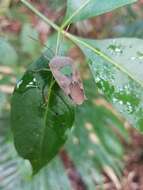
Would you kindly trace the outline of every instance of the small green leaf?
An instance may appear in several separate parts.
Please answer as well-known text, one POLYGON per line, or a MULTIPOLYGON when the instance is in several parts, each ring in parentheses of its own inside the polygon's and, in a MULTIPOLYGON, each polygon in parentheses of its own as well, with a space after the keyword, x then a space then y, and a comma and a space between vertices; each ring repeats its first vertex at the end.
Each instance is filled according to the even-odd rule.
POLYGON ((48 61, 44 55, 38 59, 35 63, 31 65, 22 78, 17 84, 13 94, 12 101, 12 108, 11 112, 12 124, 12 129, 14 137, 15 145, 19 155, 26 159, 30 160, 33 168, 33 173, 36 173, 56 155, 61 147, 65 142, 67 138, 68 133, 71 129, 74 119, 74 107, 69 98, 65 96, 63 92, 59 87, 53 78, 52 74, 48 69, 48 61))
POLYGON ((119 38, 118 39, 96 40, 84 40, 83 39, 84 43, 80 44, 80 46, 89 61, 89 65, 98 87, 101 91, 113 104, 123 115, 126 118, 133 124, 133 126, 143 131, 143 89, 143 73, 142 75, 143 67, 143 41, 139 39, 119 38))
POLYGON ((84 3, 86 5, 83 9, 78 12, 71 20, 71 22, 75 22, 86 19, 99 15, 109 12, 115 9, 137 1, 138 0, 101 0, 91 0, 86 4, 87 0, 67 0, 67 10, 66 14, 65 19, 66 20, 72 16, 84 3))

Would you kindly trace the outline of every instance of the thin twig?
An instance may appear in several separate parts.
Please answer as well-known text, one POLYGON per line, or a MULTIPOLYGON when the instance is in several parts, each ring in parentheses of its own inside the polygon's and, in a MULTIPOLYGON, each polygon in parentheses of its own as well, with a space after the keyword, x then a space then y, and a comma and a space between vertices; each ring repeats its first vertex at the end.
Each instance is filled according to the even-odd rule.
POLYGON ((41 13, 33 6, 31 4, 25 0, 19 0, 32 11, 44 21, 52 27, 57 31, 61 30, 60 29, 60 27, 58 26, 45 16, 41 13))

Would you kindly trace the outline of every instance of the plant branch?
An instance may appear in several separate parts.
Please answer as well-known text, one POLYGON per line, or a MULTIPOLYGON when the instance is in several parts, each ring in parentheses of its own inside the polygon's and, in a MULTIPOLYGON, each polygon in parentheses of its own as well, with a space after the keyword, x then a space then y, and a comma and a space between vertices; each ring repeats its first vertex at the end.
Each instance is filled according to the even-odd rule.
POLYGON ((79 7, 69 18, 65 21, 61 27, 61 29, 64 29, 71 21, 83 8, 87 6, 87 4, 92 0, 88 0, 86 1, 82 4, 83 5, 79 7))
POLYGON ((60 27, 60 31, 59 29, 57 37, 56 50, 56 55, 58 55, 59 49, 60 40, 62 29, 60 27))
POLYGON ((86 2, 81 5, 83 6, 81 6, 68 18, 67 19, 62 25, 60 28, 60 31, 59 29, 57 39, 56 52, 56 56, 58 53, 59 47, 61 35, 63 29, 68 25, 69 26, 71 21, 83 8, 87 6, 87 4, 92 0, 86 0, 88 1, 84 1, 86 2))
POLYGON ((57 31, 59 31, 60 27, 58 26, 45 16, 41 13, 33 6, 28 2, 26 1, 28 0, 20 0, 22 3, 32 11, 39 17, 48 24, 52 27, 57 31))

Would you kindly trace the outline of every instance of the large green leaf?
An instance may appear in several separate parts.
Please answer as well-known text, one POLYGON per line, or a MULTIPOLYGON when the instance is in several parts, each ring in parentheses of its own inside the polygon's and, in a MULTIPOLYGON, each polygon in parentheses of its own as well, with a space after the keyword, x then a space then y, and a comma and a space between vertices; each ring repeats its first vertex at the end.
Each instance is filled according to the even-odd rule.
POLYGON ((74 22, 82 20, 99 15, 103 14, 104 13, 109 12, 117 8, 121 7, 125 5, 130 4, 137 1, 137 0, 102 0, 103 1, 99 0, 67 0, 67 10, 65 20, 66 20, 71 17, 72 17, 71 22, 74 22), (77 13, 74 17, 75 12, 77 12, 77 13), (79 10, 81 11, 78 11, 79 10))
POLYGON ((11 112, 12 116, 12 129, 14 137, 15 145, 18 152, 23 158, 30 160, 33 168, 33 172, 35 173, 55 156, 60 148, 65 142, 67 138, 67 133, 71 128, 73 124, 74 118, 74 107, 69 98, 65 96, 53 78, 51 72, 47 70, 48 66, 48 60, 44 57, 48 57, 48 53, 46 53, 38 59, 35 63, 31 65, 22 78, 17 84, 13 94, 12 101, 12 108, 11 112))
MULTIPOLYGON (((86 93, 88 100, 82 106, 77 108, 76 117, 75 128, 66 145, 66 151, 70 159, 74 165, 76 172, 72 170, 73 174, 77 180, 77 175, 82 179, 87 189, 91 190, 96 188, 96 184, 103 184, 103 177, 102 171, 104 170, 108 176, 108 170, 105 169, 110 167, 110 171, 114 171, 113 174, 116 179, 116 175, 120 176, 120 173, 122 166, 121 158, 123 157, 123 147, 119 140, 118 136, 122 136, 128 138, 126 130, 123 126, 121 121, 110 111, 106 109, 102 106, 97 106, 92 103, 95 98, 96 92, 92 90, 95 86, 94 81, 85 81, 86 93), (118 130, 118 133, 114 132, 118 130)), ((30 177, 31 171, 28 161, 23 161, 23 159, 19 158, 16 153, 12 143, 4 141, 0 139, 0 172, 0 180, 1 178, 0 188, 3 190, 8 189, 13 190, 13 188, 23 190, 53 190, 57 189, 68 190, 72 189, 71 182, 68 177, 68 173, 71 168, 65 170, 64 166, 59 157, 57 157, 50 162, 47 167, 43 168, 40 172, 31 179, 30 177)))
POLYGON ((87 58, 89 63, 89 65, 98 87, 104 94, 114 105, 133 125, 133 126, 138 128, 143 131, 143 76, 142 72, 143 70, 143 41, 139 39, 119 38, 120 39, 96 40, 83 40, 84 42, 80 44, 80 46, 87 58))

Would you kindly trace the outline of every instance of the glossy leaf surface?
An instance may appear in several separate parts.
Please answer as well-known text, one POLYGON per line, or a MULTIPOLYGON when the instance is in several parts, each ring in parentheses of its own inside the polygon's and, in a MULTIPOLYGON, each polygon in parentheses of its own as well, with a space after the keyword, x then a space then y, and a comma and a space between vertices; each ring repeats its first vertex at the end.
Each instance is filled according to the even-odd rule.
POLYGON ((123 115, 126 118, 134 125, 132 126, 139 128, 142 132, 143 130, 143 77, 142 73, 143 69, 143 41, 139 39, 119 38, 118 39, 100 40, 84 40, 85 44, 88 44, 88 48, 82 45, 81 44, 81 48, 86 56, 88 60, 91 71, 95 79, 96 83, 98 87, 103 93, 123 115), (97 48, 95 51, 95 47, 97 48))
MULTIPOLYGON (((76 170, 81 177, 84 182, 87 189, 91 190, 96 188, 96 185, 101 185, 103 181, 102 170, 108 175, 106 168, 110 168, 110 170, 115 172, 114 176, 120 176, 120 172, 123 164, 121 160, 124 154, 122 145, 119 140, 121 136, 126 139, 128 138, 126 129, 123 126, 121 121, 109 110, 108 110, 103 106, 99 106, 93 103, 95 100, 96 91, 92 91, 95 87, 94 81, 85 81, 84 85, 86 90, 86 94, 88 99, 82 106, 77 108, 76 114, 76 118, 75 127, 73 133, 70 137, 66 145, 66 151, 75 166, 76 170)), ((0 161, 1 174, 0 172, 1 181, 0 188, 4 190, 8 188, 11 190, 15 189, 28 190, 53 190, 61 188, 63 190, 69 190, 73 189, 71 181, 68 177, 68 173, 70 169, 65 169, 64 166, 59 157, 55 158, 49 163, 47 167, 43 168, 37 175, 30 179, 31 168, 29 166, 28 162, 18 157, 11 142, 2 142, 0 137, 0 147, 1 145, 0 155, 1 163, 0 161), (4 166, 7 165, 7 168, 4 166)), ((76 172, 74 175, 77 176, 76 172)))
POLYGON ((83 6, 83 8, 73 17, 71 21, 74 22, 86 19, 109 12, 115 9, 137 1, 135 0, 117 0, 119 1, 111 0, 92 0, 67 0, 67 10, 65 20, 69 18, 74 14, 72 13, 76 14, 74 13, 83 6))
POLYGON ((45 58, 46 54, 39 58, 35 63, 31 65, 22 78, 17 84, 13 94, 12 101, 12 129, 14 137, 15 145, 18 152, 23 158, 30 160, 33 168, 33 172, 35 173, 51 160, 58 152, 60 148, 65 142, 67 138, 67 133, 71 128, 73 124, 74 118, 74 107, 69 98, 65 96, 62 91, 56 83, 50 71, 47 70, 48 66, 48 60, 45 58))

